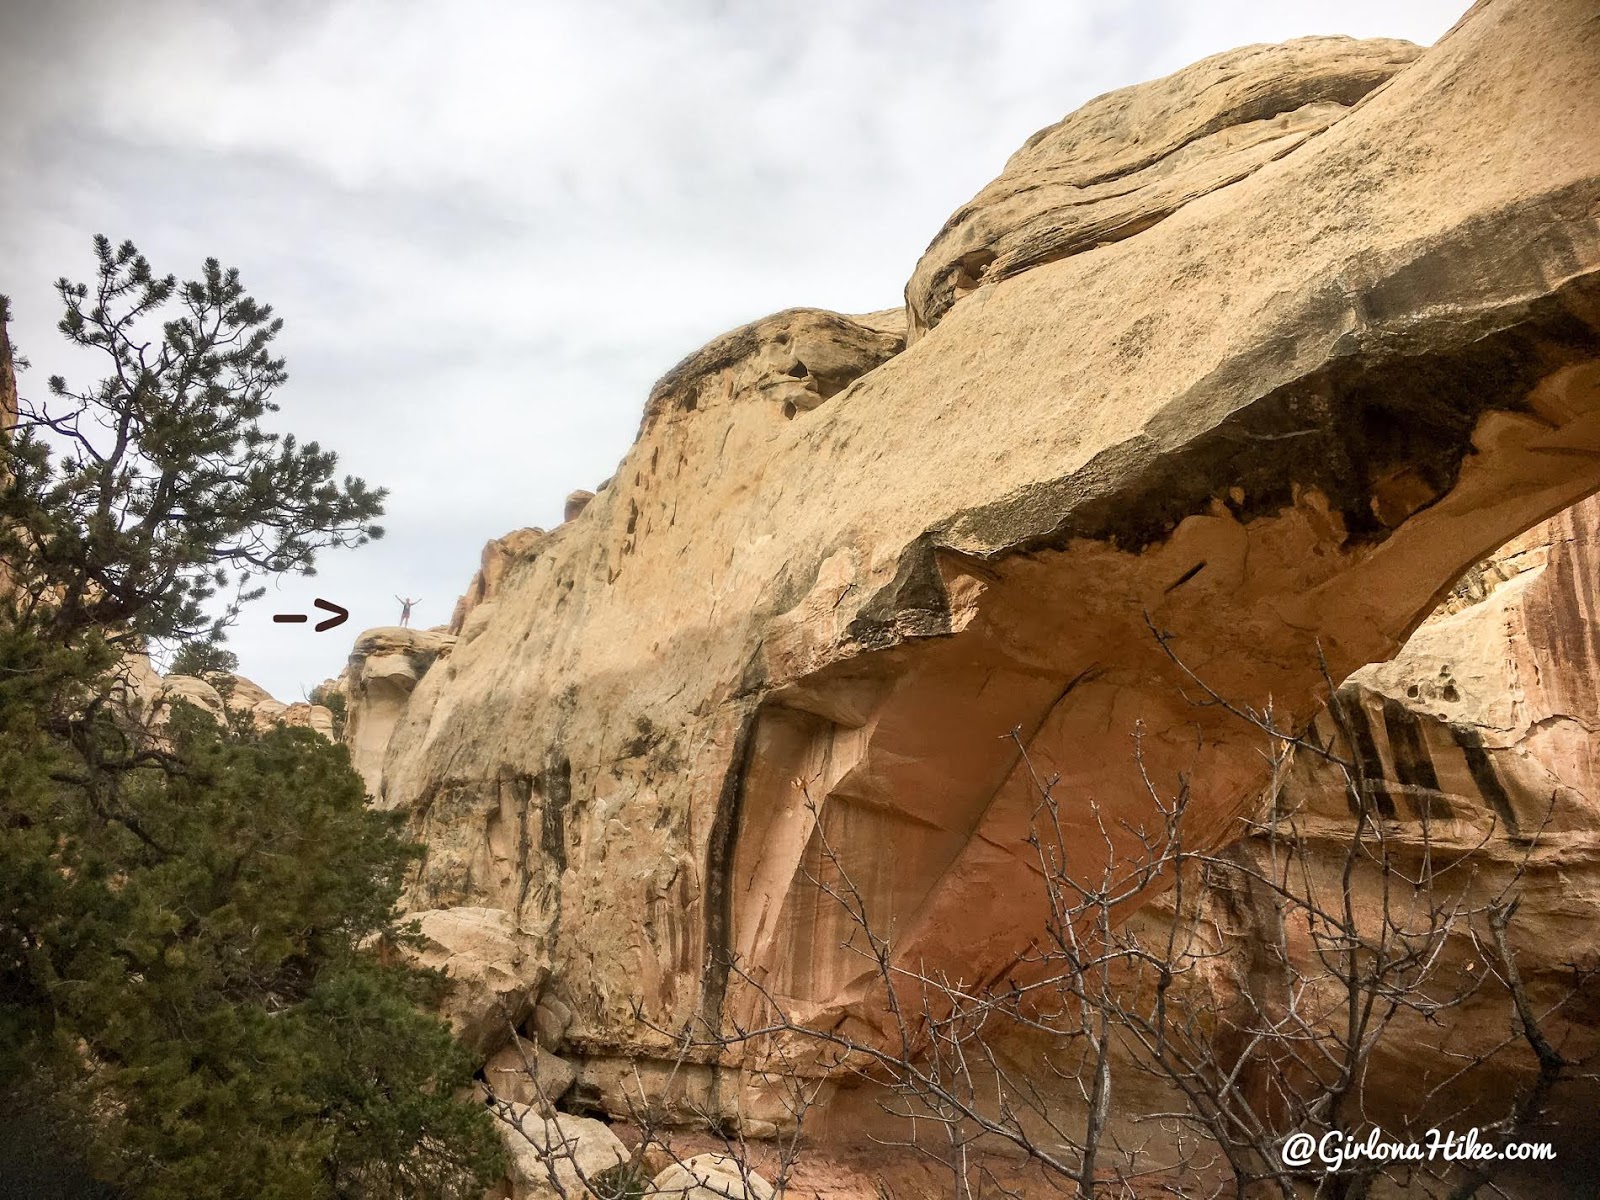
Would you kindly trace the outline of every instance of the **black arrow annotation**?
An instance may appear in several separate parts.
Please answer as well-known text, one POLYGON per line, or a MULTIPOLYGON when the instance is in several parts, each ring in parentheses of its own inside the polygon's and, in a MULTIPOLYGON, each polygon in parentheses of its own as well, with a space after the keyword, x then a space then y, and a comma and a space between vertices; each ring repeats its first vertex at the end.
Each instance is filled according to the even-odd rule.
MULTIPOLYGON (((333 616, 320 622, 313 627, 316 632, 321 632, 335 627, 345 622, 348 618, 348 610, 340 606, 317 597, 314 602, 315 606, 334 614, 333 616)), ((277 623, 306 623, 309 618, 304 614, 275 614, 272 619, 277 623)))

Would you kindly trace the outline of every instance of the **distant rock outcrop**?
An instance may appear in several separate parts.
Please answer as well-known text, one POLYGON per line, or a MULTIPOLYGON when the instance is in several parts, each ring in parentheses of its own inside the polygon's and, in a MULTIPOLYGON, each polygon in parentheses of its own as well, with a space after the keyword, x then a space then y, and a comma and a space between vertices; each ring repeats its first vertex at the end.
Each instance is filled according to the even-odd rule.
POLYGON ((564 502, 563 519, 569 521, 576 519, 583 511, 594 497, 595 493, 584 489, 578 489, 570 493, 564 502))
MULTIPOLYGON (((869 1039, 880 1026, 883 996, 846 943, 844 917, 815 884, 822 837, 841 851, 875 927, 895 929, 897 961, 967 979, 1003 978, 1044 925, 1046 901, 1026 840, 1035 795, 1010 734, 1068 791, 1132 821, 1149 808, 1131 737, 1142 728, 1143 768, 1162 787, 1195 780, 1194 844, 1227 841, 1269 781, 1256 738, 1220 707, 1192 705, 1152 626, 1218 691, 1304 727, 1325 699, 1319 649, 1337 681, 1394 654, 1474 561, 1600 487, 1600 76, 1588 0, 1504 0, 1480 6, 1433 49, 1322 38, 1241 51, 1101 99, 1036 137, 935 239, 907 287, 910 346, 898 321, 793 308, 727 333, 680 363, 652 390, 637 442, 579 519, 486 557, 449 635, 392 629, 364 633, 350 664, 347 740, 375 798, 406 813, 428 850, 410 889, 417 910, 495 909, 543 946, 590 1096, 619 1113, 641 1077, 752 1128, 779 1117, 738 1058, 674 1065, 668 1028, 749 1017, 734 961, 807 1019, 869 1039)), ((1537 682, 1504 648, 1509 596, 1541 593, 1512 579, 1478 605, 1425 626, 1402 661, 1355 677, 1376 712, 1405 708, 1444 791, 1469 759, 1450 722, 1502 721, 1483 742, 1505 787, 1589 787, 1594 765, 1579 731, 1576 684, 1537 682), (1467 658, 1508 687, 1499 699, 1463 676, 1467 658)), ((1086 812, 1067 838, 1092 869, 1106 843, 1086 812)), ((1410 748, 1393 762, 1397 787, 1431 787, 1410 748)), ((1493 788, 1467 764, 1476 797, 1497 812, 1493 788)), ((1561 655, 1582 641, 1559 619, 1561 655)))
POLYGON ((279 725, 309 728, 330 741, 336 740, 333 713, 325 705, 306 702, 281 703, 252 681, 236 674, 222 673, 206 678, 176 674, 161 676, 144 655, 132 655, 125 659, 122 682, 131 710, 150 728, 163 726, 174 704, 186 702, 221 723, 233 715, 248 714, 254 728, 263 732, 279 725))
POLYGON ((348 708, 343 740, 350 750, 352 763, 363 778, 371 794, 381 798, 383 761, 391 734, 419 680, 438 658, 448 655, 457 638, 442 630, 420 630, 396 626, 368 629, 358 637, 338 686, 348 708))

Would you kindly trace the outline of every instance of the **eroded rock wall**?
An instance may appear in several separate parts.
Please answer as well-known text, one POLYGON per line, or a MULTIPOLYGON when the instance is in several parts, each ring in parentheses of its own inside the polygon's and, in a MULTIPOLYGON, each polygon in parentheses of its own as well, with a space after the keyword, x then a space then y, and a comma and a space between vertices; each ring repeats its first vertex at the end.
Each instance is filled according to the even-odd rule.
MULTIPOLYGON (((1583 1065, 1600 1052, 1600 990, 1584 974, 1600 964, 1600 703, 1594 683, 1600 671, 1600 499, 1589 498, 1520 536, 1470 572, 1391 661, 1359 670, 1339 688, 1339 719, 1325 710, 1310 730, 1315 743, 1358 765, 1354 791, 1346 772, 1314 753, 1297 753, 1278 793, 1265 798, 1260 820, 1276 809, 1293 814, 1292 833, 1275 847, 1286 868, 1272 868, 1273 844, 1264 836, 1245 837, 1224 855, 1241 869, 1211 872, 1192 897, 1186 927, 1213 931, 1209 942, 1224 953, 1207 974, 1212 998, 1302 988, 1301 1004, 1324 991, 1329 1012, 1342 1012, 1334 981, 1305 935, 1305 919, 1289 918, 1261 877, 1290 879, 1296 894, 1339 904, 1359 808, 1367 812, 1366 849, 1355 857, 1351 891, 1361 930, 1376 940, 1386 903, 1415 931, 1429 927, 1426 911, 1477 913, 1454 922, 1417 994, 1451 1005, 1434 1016, 1403 1008, 1380 1043, 1362 1082, 1366 1109, 1380 1122, 1435 1090, 1434 1116, 1457 1127, 1500 1120, 1517 1088, 1530 1085, 1538 1064, 1517 1030, 1487 918, 1488 906, 1516 901, 1507 937, 1545 1037, 1573 1064, 1540 1136, 1555 1136, 1564 1159, 1592 1161, 1594 1082, 1583 1065), (1382 853, 1394 867, 1386 881, 1374 862, 1382 853), (1491 1066, 1470 1070, 1473 1061, 1491 1055, 1491 1066)), ((1174 917, 1168 896, 1134 918, 1156 946, 1174 917)))
MULTIPOLYGON (((1257 744, 1218 709, 1195 707, 1150 629, 1168 631, 1187 664, 1228 695, 1309 723, 1323 697, 1319 645, 1336 679, 1392 654, 1473 561, 1600 486, 1600 47, 1588 3, 1487 3, 1430 51, 1323 39, 1253 49, 1107 99, 1039 136, 934 242, 907 291, 911 346, 891 321, 791 309, 737 330, 686 359, 652 391, 639 437, 610 482, 532 552, 505 556, 492 600, 464 613, 455 647, 389 689, 377 673, 351 701, 352 746, 375 797, 406 812, 429 850, 411 891, 417 909, 490 908, 549 949, 550 989, 576 1014, 568 1037, 592 1073, 667 1048, 665 1030, 698 1013, 713 1023, 740 1006, 734 960, 810 1018, 872 1036, 880 1001, 811 880, 822 837, 842 848, 878 926, 894 928, 907 958, 982 981, 1010 970, 1045 914, 1025 842, 1032 794, 1009 734, 1017 730, 1034 761, 1108 812, 1138 816, 1147 800, 1130 745, 1141 728, 1146 768, 1164 787, 1186 772, 1204 789, 1194 836, 1224 841, 1267 782, 1257 744)), ((732 1107, 739 1082, 712 1069, 704 1102, 732 1107)))
POLYGON ((451 635, 461 634, 470 615, 496 596, 506 573, 515 561, 535 555, 547 536, 542 529, 531 527, 516 531, 488 542, 481 552, 479 569, 454 607, 448 630, 451 635))
POLYGON ((358 637, 336 688, 345 699, 347 718, 343 734, 353 764, 374 797, 383 796, 382 763, 393 732, 419 680, 437 660, 448 655, 456 640, 454 636, 441 630, 417 630, 398 626, 369 629, 358 637))

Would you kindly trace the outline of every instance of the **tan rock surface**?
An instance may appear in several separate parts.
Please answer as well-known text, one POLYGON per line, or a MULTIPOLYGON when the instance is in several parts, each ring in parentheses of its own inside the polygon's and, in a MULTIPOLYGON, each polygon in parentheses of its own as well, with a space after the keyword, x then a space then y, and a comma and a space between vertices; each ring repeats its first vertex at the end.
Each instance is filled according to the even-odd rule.
POLYGON ((166 706, 181 702, 186 702, 206 712, 220 722, 225 718, 227 706, 219 691, 213 684, 202 678, 177 675, 162 677, 160 703, 166 706))
POLYGON ((263 732, 279 724, 310 728, 329 740, 334 740, 333 715, 325 706, 299 702, 288 704, 278 701, 257 684, 239 675, 225 675, 204 679, 193 676, 160 674, 142 653, 126 657, 120 682, 131 712, 152 730, 164 724, 174 703, 189 703, 222 724, 230 714, 249 713, 255 728, 263 732))
MULTIPOLYGON (((1396 865, 1387 902, 1399 909, 1419 903, 1406 877, 1420 877, 1425 848, 1439 869, 1434 893, 1440 904, 1480 911, 1492 901, 1519 897, 1509 941, 1547 1038, 1577 1065, 1600 1053, 1600 990, 1578 984, 1572 966, 1600 964, 1600 781, 1595 765, 1600 709, 1594 682, 1600 672, 1600 498, 1591 497, 1517 538, 1471 572, 1392 660, 1357 671, 1340 689, 1352 737, 1345 739, 1326 712, 1313 725, 1318 741, 1367 765, 1366 800, 1396 865)), ((1492 975, 1493 955, 1482 918, 1462 922, 1444 944, 1427 986, 1435 1000, 1463 998, 1431 1021, 1404 1009, 1395 1015, 1361 1081, 1363 1111, 1385 1128, 1395 1128, 1429 1090, 1438 1089, 1430 1117, 1456 1130, 1501 1119, 1509 1096, 1531 1083, 1537 1063, 1511 1030, 1509 999, 1492 975), (1467 1070, 1469 1063, 1491 1055, 1490 1066, 1467 1070)), ((1343 996, 1305 937, 1303 913, 1283 922, 1281 900, 1255 876, 1271 876, 1271 847, 1264 837, 1248 837, 1222 853, 1223 861, 1245 868, 1191 874, 1178 946, 1192 936, 1213 959, 1198 964, 1194 992, 1175 986, 1167 1001, 1178 1014, 1194 999, 1224 1015, 1248 993, 1264 1004, 1293 987, 1301 1012, 1322 1009, 1343 1021, 1343 996)), ((1355 821, 1344 775, 1323 758, 1297 755, 1277 802, 1296 816, 1286 877, 1327 903, 1339 898, 1355 821)), ((1600 1126, 1592 1117, 1596 1096, 1585 1066, 1575 1065, 1551 1108, 1558 1160, 1581 1159, 1600 1126)), ((1124 1052, 1113 1073, 1121 1120, 1182 1104, 1138 1071, 1124 1052)), ((1370 939, 1380 933, 1383 879, 1365 860, 1354 868, 1352 896, 1360 927, 1370 939)), ((1174 913, 1170 894, 1133 916, 1131 928, 1147 947, 1166 947, 1174 913)), ((1008 1029, 990 1041, 1014 1062, 1042 1061, 1052 1047, 1008 1029)), ((1266 1068, 1259 1062, 1240 1073, 1246 1092, 1267 1088, 1266 1068)), ((1058 1112, 1079 1113, 1083 1103, 1067 1088, 1058 1095, 1058 1112)), ((1160 1136, 1149 1124, 1129 1128, 1132 1141, 1160 1136)), ((1517 1195, 1557 1194, 1550 1184, 1517 1195)), ((1419 908, 1410 927, 1427 927, 1419 908)))
MULTIPOLYGON (((1468 853, 1471 902, 1485 904, 1512 884, 1520 902, 1510 933, 1520 968, 1541 1013, 1571 994, 1573 964, 1600 963, 1600 592, 1600 498, 1591 497, 1519 537, 1474 571, 1393 660, 1358 671, 1340 688, 1357 755, 1371 765, 1367 799, 1398 853, 1430 843, 1441 856, 1468 853)), ((1322 760, 1302 754, 1284 790, 1284 802, 1305 812, 1306 859, 1324 878, 1338 878, 1353 821, 1343 779, 1322 760)), ((1420 1029, 1389 1040, 1374 1074, 1391 1087, 1434 1084, 1462 1065, 1438 1052, 1438 1037, 1420 1029)), ((1504 1037, 1508 1020, 1503 995, 1492 987, 1473 999, 1450 1023, 1453 1050, 1481 1052, 1504 1037)), ((1595 993, 1566 1004, 1549 1023, 1550 1038, 1576 1061, 1600 1049, 1595 993)), ((1347 756, 1352 750, 1325 715, 1316 724, 1317 735, 1347 756)), ((1462 938, 1450 951, 1457 965, 1484 959, 1483 948, 1462 938)), ((1362 878, 1367 903, 1379 902, 1378 880, 1362 878)), ((1261 932, 1245 929, 1240 936, 1247 943, 1261 932)))
POLYGON ((645 410, 640 439, 662 421, 681 414, 718 408, 735 398, 758 403, 769 421, 773 412, 787 419, 819 406, 904 349, 903 323, 886 312, 854 318, 816 309, 788 309, 724 334, 684 359, 655 385, 645 410))
POLYGON ((533 1018, 533 1030, 541 1047, 552 1052, 560 1050, 564 1045, 567 1032, 571 1026, 573 1018, 572 1010, 563 1002, 552 996, 541 997, 536 1006, 533 1018))
POLYGON ((547 536, 542 528, 532 527, 516 531, 487 543, 481 552, 480 565, 467 590, 457 601, 447 630, 452 634, 460 635, 470 614, 480 606, 493 599, 500 589, 504 577, 515 563, 533 558, 547 536))
POLYGON ((484 1078, 494 1096, 524 1105, 551 1107, 563 1097, 577 1079, 577 1071, 571 1064, 551 1053, 536 1043, 524 1041, 520 1044, 508 1044, 490 1056, 484 1067, 484 1078))
POLYGON ((980 286, 1141 233, 1188 203, 1245 178, 1326 130, 1422 52, 1417 46, 1402 41, 1312 37, 1277 45, 1252 45, 1207 58, 1159 81, 1121 89, 1094 99, 1057 124, 1039 131, 1010 159, 1001 175, 951 217, 919 262, 906 289, 913 340, 940 321, 954 303, 980 286))
MULTIPOLYGON (((1170 631, 1188 662, 1229 695, 1306 723, 1320 703, 1319 643, 1337 679, 1392 653, 1472 561, 1600 486, 1600 57, 1600 27, 1580 0, 1482 4, 1448 37, 1344 114, 1333 112, 1410 51, 1294 48, 1330 92, 1271 84, 1285 57, 1253 52, 1214 131, 1185 133, 1186 112, 1215 90, 1161 80, 1117 104, 1160 127, 1184 203, 1141 232, 984 283, 909 348, 867 320, 792 309, 725 335, 672 370, 652 392, 639 438, 609 486, 506 576, 447 657, 422 674, 413 662, 351 689, 352 748, 375 796, 407 813, 429 849, 411 894, 415 907, 493 906, 546 942, 576 1019, 567 1037, 593 1060, 666 1050, 666 1039, 643 1028, 726 1011, 732 956, 802 1011, 870 1035, 879 1006, 830 906, 810 886, 824 830, 907 960, 981 979, 1007 970, 1043 920, 1042 893, 1026 866, 1030 790, 1005 735, 1019 729, 1037 763, 1110 812, 1138 816, 1143 802, 1130 739, 1142 724, 1147 767, 1165 787, 1186 771, 1204 786, 1196 837, 1222 839, 1266 783, 1256 744, 1219 710, 1191 707, 1145 621, 1170 631), (1302 97, 1278 133, 1252 96, 1302 97), (1253 169, 1222 187, 1213 153, 1244 155, 1253 169)), ((739 1079, 708 1068, 712 1103, 736 1105, 739 1079)), ((1075 143, 1063 132, 1032 144, 1029 171, 1075 143)), ((354 675, 395 652, 370 643, 352 658, 354 675)))
POLYGON ((718 1154, 703 1154, 670 1166, 653 1179, 648 1195, 661 1198, 676 1197, 680 1200, 772 1200, 774 1189, 764 1178, 731 1156, 718 1154))
POLYGON ((410 914, 425 941, 419 951, 408 951, 421 965, 445 972, 450 984, 440 1010, 464 1044, 481 1056, 509 1041, 511 1029, 522 1025, 548 972, 542 946, 518 927, 512 915, 496 908, 461 907, 410 914))
POLYGON ((565 500, 563 516, 565 521, 572 521, 581 514, 594 497, 595 493, 584 489, 579 489, 569 493, 565 500))
POLYGON ((512 1114, 516 1126, 502 1122, 499 1129, 511 1158, 509 1187, 502 1194, 513 1200, 581 1200, 598 1194, 586 1184, 628 1162, 628 1151, 610 1129, 600 1121, 562 1114, 546 1117, 525 1106, 512 1105, 512 1114))
POLYGON ((303 702, 294 702, 284 707, 273 719, 291 727, 303 727, 308 728, 331 741, 336 741, 334 716, 331 710, 322 705, 303 702))
POLYGON ((255 728, 263 732, 278 725, 309 728, 331 741, 335 740, 333 713, 323 705, 301 701, 285 703, 274 698, 263 687, 239 675, 228 675, 217 689, 227 710, 232 713, 248 713, 255 728))
POLYGON ((395 627, 372 628, 358 636, 339 685, 348 706, 344 738, 354 765, 374 797, 381 798, 382 761, 393 729, 419 679, 437 659, 450 653, 456 637, 440 631, 395 627))

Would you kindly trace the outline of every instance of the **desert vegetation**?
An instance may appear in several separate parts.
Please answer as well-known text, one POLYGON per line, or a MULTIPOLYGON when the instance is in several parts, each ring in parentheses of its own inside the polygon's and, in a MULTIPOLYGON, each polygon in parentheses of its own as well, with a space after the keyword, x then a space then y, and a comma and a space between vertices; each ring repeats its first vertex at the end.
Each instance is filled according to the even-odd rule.
POLYGON ((228 670, 225 632, 267 578, 311 569, 318 554, 378 537, 383 491, 337 475, 335 454, 266 427, 286 367, 271 351, 281 322, 213 259, 194 280, 158 275, 133 245, 96 238, 93 280, 58 283, 62 334, 104 373, 84 386, 53 377, 42 400, 24 373, 13 427, 0 432, 0 1121, 14 1188, 125 1197, 474 1196, 499 1171, 500 1146, 482 1109, 457 1098, 474 1065, 427 1006, 435 977, 372 952, 378 941, 408 937, 396 910, 402 874, 416 853, 391 818, 371 810, 345 750, 303 729, 258 730, 180 705, 156 728, 133 702, 132 659, 164 647, 196 675, 228 670))

